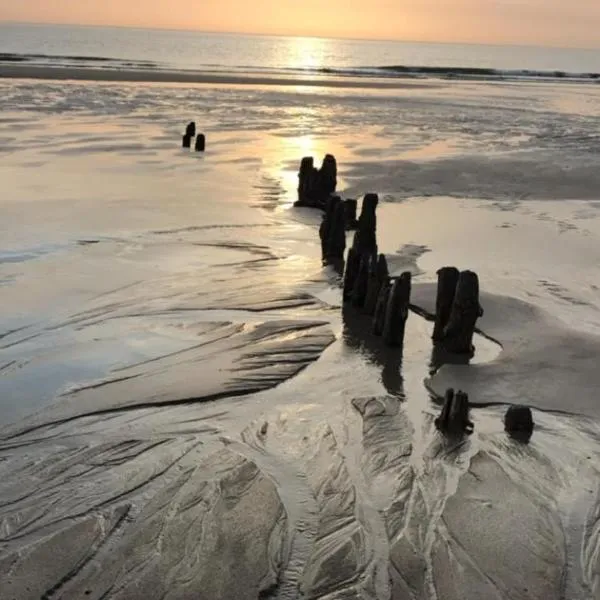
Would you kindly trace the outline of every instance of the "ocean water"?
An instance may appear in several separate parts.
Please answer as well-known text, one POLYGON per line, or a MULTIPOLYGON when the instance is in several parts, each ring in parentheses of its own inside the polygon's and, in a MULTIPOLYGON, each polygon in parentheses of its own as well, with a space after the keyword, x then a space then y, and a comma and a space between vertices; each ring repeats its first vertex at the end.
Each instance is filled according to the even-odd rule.
POLYGON ((255 36, 178 31, 63 26, 0 24, 0 64, 20 62, 30 64, 89 66, 97 68, 144 69, 173 69, 243 73, 312 73, 388 77, 459 77, 480 78, 517 77, 567 79, 583 77, 596 82, 600 73, 600 50, 397 42, 393 41, 367 41, 297 37, 255 36))

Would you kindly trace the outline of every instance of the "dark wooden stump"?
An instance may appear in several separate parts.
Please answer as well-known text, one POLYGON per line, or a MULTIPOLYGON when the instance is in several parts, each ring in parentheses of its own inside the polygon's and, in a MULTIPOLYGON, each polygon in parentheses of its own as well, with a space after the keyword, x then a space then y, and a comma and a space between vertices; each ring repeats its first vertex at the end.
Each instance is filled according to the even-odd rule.
POLYGON ((191 122, 187 125, 186 130, 186 136, 189 136, 190 139, 196 136, 196 124, 195 122, 191 122))
POLYGON ((367 194, 364 198, 361 214, 358 223, 357 233, 354 240, 357 251, 361 254, 377 254, 376 225, 377 225, 376 216, 376 209, 378 202, 377 194, 367 194))
POLYGON ((444 330, 447 325, 450 318, 452 307, 454 301, 459 275, 458 269, 454 267, 443 267, 437 271, 438 281, 437 290, 436 307, 435 324, 432 339, 437 342, 443 339, 444 330))
POLYGON ((182 147, 187 149, 191 148, 191 142, 192 136, 185 134, 182 139, 182 147))
POLYGON ((341 201, 336 203, 329 232, 327 260, 335 262, 343 261, 346 247, 345 211, 343 203, 341 201))
POLYGON ((353 199, 347 199, 344 201, 345 213, 345 225, 347 230, 352 230, 356 229, 358 225, 357 214, 357 200, 353 199))
POLYGON ((337 165, 334 155, 327 154, 324 158, 320 171, 314 167, 314 161, 312 157, 304 157, 301 162, 299 173, 298 199, 294 206, 302 206, 325 209, 328 198, 335 192, 337 184, 337 165))
POLYGON ((360 257, 354 248, 351 247, 348 252, 345 266, 343 292, 343 300, 347 301, 351 300, 354 287, 360 264, 360 257))
POLYGON ((472 433, 474 426, 469 417, 469 402, 468 395, 460 390, 455 394, 453 389, 449 388, 446 392, 444 403, 440 416, 435 419, 435 426, 442 432, 446 434, 453 434, 472 433))
POLYGON ((383 333, 384 342, 389 346, 395 347, 403 345, 406 321, 408 317, 411 289, 411 272, 403 272, 400 277, 394 280, 390 291, 386 309, 383 333))
POLYGON ((510 406, 505 415, 504 420, 505 429, 508 434, 515 439, 527 443, 533 434, 534 424, 531 408, 520 405, 510 406))
POLYGON ((366 254, 361 255, 358 269, 352 292, 352 305, 358 308, 362 308, 364 305, 367 293, 369 274, 371 267, 371 255, 366 254))
POLYGON ((195 148, 196 152, 201 152, 205 151, 205 149, 206 139, 204 134, 199 134, 196 139, 195 148))
POLYGON ((319 193, 323 200, 335 192, 337 185, 337 165, 335 157, 328 153, 324 158, 319 173, 319 193))
POLYGON ((483 310, 479 302, 479 282, 476 273, 469 271, 464 271, 460 273, 450 317, 447 325, 444 330, 442 342, 445 349, 450 352, 458 354, 468 354, 473 355, 474 349, 472 342, 477 319, 483 315, 483 310))
POLYGON ((372 331, 374 335, 381 336, 383 333, 384 329, 387 306, 392 285, 389 276, 384 282, 380 290, 377 301, 373 320, 372 331))
POLYGON ((371 270, 369 274, 368 288, 363 311, 366 314, 372 316, 374 315, 380 291, 382 287, 389 279, 389 272, 387 262, 385 255, 380 254, 378 258, 377 262, 373 261, 371 270))
POLYGON ((340 196, 331 196, 327 201, 325 208, 325 212, 319 229, 319 235, 321 240, 322 258, 325 262, 329 256, 331 248, 331 234, 333 227, 334 219, 334 215, 336 207, 341 201, 340 196))

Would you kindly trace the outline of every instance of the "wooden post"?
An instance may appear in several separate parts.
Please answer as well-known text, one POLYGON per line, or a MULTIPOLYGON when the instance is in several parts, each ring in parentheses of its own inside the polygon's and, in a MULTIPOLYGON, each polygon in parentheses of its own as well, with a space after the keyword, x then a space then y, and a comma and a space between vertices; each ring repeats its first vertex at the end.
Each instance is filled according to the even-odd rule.
POLYGON ((307 198, 309 187, 309 180, 314 167, 314 161, 313 157, 304 157, 301 161, 298 177, 299 178, 298 197, 297 205, 301 205, 307 198))
POLYGON ((380 291, 382 287, 389 279, 389 272, 387 262, 385 255, 380 254, 377 260, 377 262, 373 261, 371 270, 369 274, 369 279, 366 300, 365 298, 364 313, 371 316, 374 315, 380 291))
POLYGON ((432 338, 435 342, 443 340, 444 330, 449 320, 459 277, 459 272, 457 268, 453 267, 443 267, 437 271, 438 281, 437 289, 436 308, 435 323, 432 338))
POLYGON ((343 262, 345 253, 346 243, 345 214, 344 204, 340 201, 335 204, 335 208, 332 217, 332 223, 329 231, 328 254, 327 258, 335 262, 343 262))
POLYGON ((206 139, 204 134, 199 134, 196 139, 195 148, 196 152, 202 152, 206 149, 205 148, 206 139))
POLYGON ((357 236, 355 236, 355 241, 359 254, 377 254, 376 227, 376 209, 378 202, 378 198, 377 194, 367 194, 364 198, 360 217, 358 221, 358 227, 357 236))
POLYGON ((358 308, 362 308, 364 305, 367 293, 369 273, 371 268, 371 256, 367 254, 362 254, 360 257, 360 262, 352 293, 352 305, 358 308))
POLYGON ((531 409, 528 407, 520 405, 515 405, 509 407, 505 415, 504 420, 505 429, 510 436, 519 441, 527 443, 532 436, 534 425, 531 409))
POLYGON ((353 199, 346 199, 344 202, 345 211, 346 227, 347 230, 352 230, 356 229, 358 225, 357 216, 357 200, 353 199))
POLYGON ((196 123, 192 121, 187 125, 186 129, 186 133, 185 135, 190 137, 190 139, 196 136, 196 123))
POLYGON ((474 426, 469 416, 469 402, 468 395, 460 390, 455 394, 453 388, 446 391, 444 403, 440 416, 435 420, 435 424, 438 429, 444 433, 449 434, 461 434, 465 432, 469 434, 472 433, 474 426))
POLYGON ((182 139, 182 148, 188 149, 191 148, 191 140, 192 138, 186 134, 185 134, 182 139))
POLYGON ((331 233, 333 226, 334 218, 334 214, 337 204, 341 203, 341 198, 338 196, 331 196, 327 201, 322 221, 319 230, 319 235, 321 240, 322 256, 323 261, 327 260, 331 250, 331 233))
POLYGON ((479 282, 476 273, 469 271, 464 271, 460 273, 455 296, 449 320, 443 335, 443 344, 446 350, 452 353, 473 355, 474 349, 472 342, 477 319, 484 314, 479 302, 479 282))
POLYGON ((319 194, 321 202, 325 202, 328 197, 335 192, 337 185, 337 165, 335 157, 328 153, 324 158, 319 173, 319 194))
POLYGON ((388 276, 381 287, 377 301, 373 321, 372 331, 374 335, 381 336, 384 330, 385 321, 387 306, 391 289, 391 281, 388 276))
POLYGON ((343 299, 345 301, 349 301, 352 297, 354 287, 356 278, 360 264, 360 256, 352 246, 348 251, 344 274, 343 299))
POLYGON ((395 347, 403 345, 406 321, 408 317, 411 289, 411 273, 407 271, 401 274, 399 278, 395 279, 391 289, 386 309, 383 333, 384 342, 389 346, 395 347))

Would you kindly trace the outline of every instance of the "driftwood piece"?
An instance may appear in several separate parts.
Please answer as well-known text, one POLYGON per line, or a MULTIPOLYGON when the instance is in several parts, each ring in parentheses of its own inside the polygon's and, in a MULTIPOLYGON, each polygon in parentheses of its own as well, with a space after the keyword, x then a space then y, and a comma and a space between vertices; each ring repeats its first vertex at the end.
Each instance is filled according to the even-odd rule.
POLYGON ((205 135, 203 134, 199 134, 196 138, 195 149, 198 152, 202 152, 205 150, 206 140, 205 135))
POLYGON ((373 316, 375 312, 380 291, 382 287, 389 279, 389 272, 387 262, 385 255, 380 254, 376 262, 372 262, 369 274, 368 287, 363 312, 368 315, 373 316))
POLYGON ((347 199, 344 201, 345 215, 345 225, 347 230, 352 230, 356 229, 358 225, 357 214, 357 199, 347 199))
POLYGON ((459 276, 459 270, 454 267, 443 267, 437 271, 438 280, 437 289, 436 306, 435 323, 432 338, 435 342, 443 340, 444 331, 449 321, 454 300, 459 276))
POLYGON ((504 418, 505 431, 513 438, 523 442, 528 442, 532 435, 534 427, 534 423, 531 408, 521 405, 509 406, 504 418))
POLYGON ((401 276, 395 279, 392 285, 386 308, 383 332, 384 343, 389 346, 395 347, 403 345, 406 321, 408 317, 411 289, 411 273, 407 271, 401 274, 401 276))
POLYGON ((390 278, 388 277, 384 282, 380 290, 376 304, 375 313, 374 313, 372 330, 375 335, 381 336, 384 330, 386 311, 390 293, 392 287, 390 278))
POLYGON ((362 308, 364 306, 366 298, 368 286, 369 273, 371 269, 371 256, 367 254, 361 254, 357 273, 352 292, 352 305, 358 308, 362 308))
POLYGON ((468 354, 473 355, 474 349, 472 342, 477 319, 483 315, 483 310, 479 302, 479 283, 477 274, 471 271, 464 271, 460 273, 449 321, 444 330, 442 341, 444 348, 449 352, 459 354, 468 354))
POLYGON ((442 411, 439 417, 435 419, 435 426, 442 432, 446 434, 453 434, 472 433, 474 426, 469 417, 469 402, 468 395, 460 390, 455 394, 453 389, 449 388, 446 392, 442 411))
POLYGON ((352 246, 348 252, 345 267, 344 276, 343 297, 344 301, 349 301, 352 297, 354 287, 360 264, 360 256, 352 246))

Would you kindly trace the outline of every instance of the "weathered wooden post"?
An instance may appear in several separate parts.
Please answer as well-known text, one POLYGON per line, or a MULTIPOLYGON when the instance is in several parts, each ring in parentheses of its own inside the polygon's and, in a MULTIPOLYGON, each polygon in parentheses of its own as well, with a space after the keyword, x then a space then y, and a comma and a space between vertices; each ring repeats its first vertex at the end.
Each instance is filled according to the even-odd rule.
POLYGON ((322 259, 326 260, 329 254, 330 248, 330 236, 333 225, 334 215, 335 209, 337 205, 341 200, 339 196, 331 196, 327 200, 323 217, 319 230, 319 234, 321 241, 322 255, 322 259))
POLYGON ((474 347, 472 342, 477 319, 484 314, 479 301, 479 282, 476 273, 469 271, 464 271, 460 273, 458 282, 449 320, 444 330, 442 344, 447 351, 452 353, 473 355, 474 347))
POLYGON ((442 433, 451 434, 472 433, 474 426, 469 417, 469 402, 468 395, 459 390, 455 395, 453 388, 446 391, 444 403, 440 416, 435 419, 435 425, 442 433))
POLYGON ((388 276, 381 287, 376 304, 373 320, 372 331, 374 335, 381 336, 384 330, 385 321, 387 306, 392 285, 391 280, 388 276))
POLYGON ((345 212, 343 203, 340 201, 335 204, 334 212, 331 218, 332 220, 331 226, 329 231, 328 252, 327 259, 331 260, 337 263, 343 263, 346 246, 345 212))
POLYGON ((296 205, 300 206, 307 200, 308 192, 310 188, 310 180, 314 167, 314 161, 313 157, 302 157, 298 176, 299 180, 298 191, 298 198, 296 205))
POLYGON ((393 282, 387 303, 383 333, 384 342, 389 346, 395 347, 403 345, 406 321, 408 317, 411 289, 411 273, 407 271, 403 273, 397 278, 393 282))
POLYGON ((344 202, 345 211, 346 229, 348 230, 352 230, 356 229, 358 225, 357 216, 357 200, 353 199, 346 199, 344 202))
POLYGON ((196 135, 196 123, 192 121, 187 125, 186 130, 186 135, 192 138, 196 135))
POLYGON ((324 203, 329 196, 335 192, 337 185, 337 165, 335 157, 327 153, 323 160, 321 168, 319 172, 319 189, 320 201, 324 203))
POLYGON ((364 305, 367 293, 369 273, 371 269, 371 256, 368 254, 361 254, 358 269, 352 292, 352 305, 358 308, 362 308, 364 305))
POLYGON ((196 139, 195 148, 196 152, 203 152, 205 149, 206 139, 204 134, 198 134, 197 138, 196 139))
POLYGON ((377 254, 376 227, 377 223, 376 216, 376 209, 378 202, 378 198, 377 194, 367 194, 364 198, 360 217, 358 221, 358 230, 354 240, 359 253, 377 254))
POLYGON ((534 427, 534 423, 531 408, 520 405, 509 406, 504 418, 505 431, 513 438, 523 442, 528 442, 532 435, 534 427))
POLYGON ((343 300, 347 301, 351 300, 355 283, 359 268, 361 256, 360 256, 353 246, 348 251, 344 274, 343 300))
POLYGON ((187 135, 187 133, 183 135, 182 142, 182 148, 187 149, 191 148, 191 142, 192 136, 187 135))
POLYGON ((453 267, 443 267, 437 271, 438 280, 437 289, 435 323, 432 338, 435 342, 441 341, 443 338, 444 330, 449 320, 459 277, 459 272, 457 268, 453 267))
POLYGON ((363 312, 370 316, 374 315, 381 287, 389 280, 389 272, 387 262, 385 255, 380 254, 376 262, 372 262, 369 278, 366 298, 363 312))

